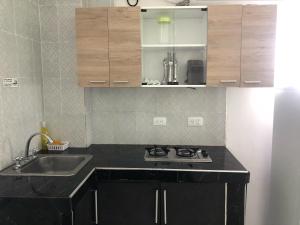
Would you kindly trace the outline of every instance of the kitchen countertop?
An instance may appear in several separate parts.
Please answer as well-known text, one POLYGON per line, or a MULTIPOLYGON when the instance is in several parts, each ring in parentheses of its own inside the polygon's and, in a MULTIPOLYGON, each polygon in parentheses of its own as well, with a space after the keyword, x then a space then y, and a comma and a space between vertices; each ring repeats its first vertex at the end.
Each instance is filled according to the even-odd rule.
POLYGON ((83 184, 87 177, 93 173, 95 169, 101 173, 101 170, 122 170, 155 171, 171 171, 188 174, 200 174, 213 175, 214 179, 221 181, 227 182, 226 179, 235 182, 248 183, 250 174, 234 156, 223 146, 200 146, 201 149, 207 150, 213 161, 212 163, 194 163, 158 162, 144 162, 145 145, 92 145, 88 148, 70 148, 63 154, 89 154, 93 155, 93 159, 74 176, 62 177, 52 177, 4 176, 0 176, 0 198, 71 198, 78 188, 83 184))

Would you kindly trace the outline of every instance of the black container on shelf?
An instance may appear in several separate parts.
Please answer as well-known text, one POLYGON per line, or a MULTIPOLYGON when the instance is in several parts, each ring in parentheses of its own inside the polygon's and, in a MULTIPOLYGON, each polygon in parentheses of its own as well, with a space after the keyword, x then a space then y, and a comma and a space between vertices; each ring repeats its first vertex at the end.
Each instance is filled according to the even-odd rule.
POLYGON ((187 78, 186 83, 190 85, 205 85, 206 83, 206 78, 204 64, 202 60, 188 60, 187 65, 187 78))

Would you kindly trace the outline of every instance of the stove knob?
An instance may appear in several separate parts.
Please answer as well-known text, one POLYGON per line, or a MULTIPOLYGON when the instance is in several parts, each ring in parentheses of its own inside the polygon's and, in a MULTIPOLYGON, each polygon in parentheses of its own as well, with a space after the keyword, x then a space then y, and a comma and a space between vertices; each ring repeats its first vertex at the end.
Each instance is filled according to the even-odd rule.
POLYGON ((203 150, 201 151, 203 158, 207 158, 208 156, 208 154, 206 150, 203 150))

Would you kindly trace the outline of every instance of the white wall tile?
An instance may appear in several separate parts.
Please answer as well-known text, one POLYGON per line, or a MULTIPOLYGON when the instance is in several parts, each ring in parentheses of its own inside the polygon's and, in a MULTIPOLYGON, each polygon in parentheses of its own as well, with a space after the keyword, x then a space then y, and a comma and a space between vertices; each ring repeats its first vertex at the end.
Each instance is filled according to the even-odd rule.
POLYGON ((130 112, 117 112, 113 114, 113 117, 108 120, 113 125, 114 133, 114 140, 116 144, 129 144, 136 143, 136 115, 134 111, 130 112))
POLYGON ((72 42, 65 42, 59 43, 59 65, 60 71, 62 78, 70 78, 77 79, 76 68, 76 48, 75 41, 70 41, 72 42))
POLYGON ((18 65, 18 76, 23 77, 32 77, 34 74, 34 64, 33 51, 33 47, 32 40, 26 38, 18 37, 17 38, 17 45, 18 65))
POLYGON ((11 0, 0 0, 0 29, 13 33, 15 32, 15 24, 14 17, 12 16, 14 13, 13 1, 11 0))
POLYGON ((16 51, 17 53, 16 41, 16 37, 13 35, 6 32, 0 30, 0 76, 5 77, 10 77, 16 75, 18 66, 16 62, 17 62, 17 58, 16 51))
POLYGON ((65 41, 69 42, 75 40, 75 8, 77 8, 81 7, 81 4, 74 4, 70 5, 59 5, 58 8, 58 25, 59 37, 59 41, 63 42, 65 41))
POLYGON ((15 7, 15 11, 14 11, 16 23, 16 33, 19 35, 36 40, 39 40, 40 38, 38 12, 38 6, 30 1, 28 0, 24 0, 22 1, 14 1, 15 7))
POLYGON ((52 78, 44 77, 43 80, 43 87, 44 107, 44 114, 45 116, 50 115, 60 116, 61 114, 61 94, 60 79, 58 78, 52 78))
POLYGON ((39 4, 42 6, 43 5, 55 5, 56 4, 56 0, 39 0, 39 4))
POLYGON ((104 112, 98 111, 100 112, 95 113, 95 116, 92 116, 92 143, 96 144, 100 144, 102 143, 107 144, 111 144, 115 143, 115 135, 113 121, 111 121, 112 116, 112 112, 104 112))
POLYGON ((60 77, 59 64, 59 46, 57 42, 46 42, 42 43, 42 59, 43 77, 60 77))
POLYGON ((81 1, 83 0, 56 0, 56 3, 59 5, 81 5, 81 1))
POLYGON ((40 19, 41 35, 41 39, 43 42, 46 41, 51 41, 49 42, 57 41, 58 39, 58 18, 57 7, 53 5, 47 6, 49 5, 46 6, 40 6, 40 19))
POLYGON ((86 0, 86 3, 87 7, 91 7, 106 6, 113 6, 113 0, 86 0))
POLYGON ((62 110, 62 114, 65 115, 72 115, 85 114, 84 95, 84 88, 80 87, 79 86, 77 80, 73 78, 69 79, 62 79, 61 82, 61 92, 62 110))
POLYGON ((37 76, 42 77, 42 69, 41 52, 41 43, 39 42, 33 41, 33 62, 34 66, 33 67, 34 75, 37 76))

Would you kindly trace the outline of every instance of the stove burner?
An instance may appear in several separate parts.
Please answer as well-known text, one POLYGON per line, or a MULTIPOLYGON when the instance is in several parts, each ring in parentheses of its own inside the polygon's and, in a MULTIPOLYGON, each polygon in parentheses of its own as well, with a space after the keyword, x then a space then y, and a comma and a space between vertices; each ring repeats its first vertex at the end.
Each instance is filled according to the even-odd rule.
POLYGON ((166 147, 153 146, 151 147, 146 147, 146 149, 148 152, 150 156, 156 157, 160 157, 167 156, 169 151, 170 150, 166 147))
POLYGON ((156 145, 150 146, 150 145, 145 148, 145 153, 144 157, 145 161, 156 162, 168 162, 189 163, 209 163, 213 162, 207 151, 205 150, 200 149, 200 147, 192 146, 165 146, 167 145, 161 146, 156 145))
POLYGON ((176 152, 176 155, 179 157, 184 157, 188 158, 188 157, 190 158, 195 156, 197 151, 197 149, 191 148, 175 148, 176 152))

